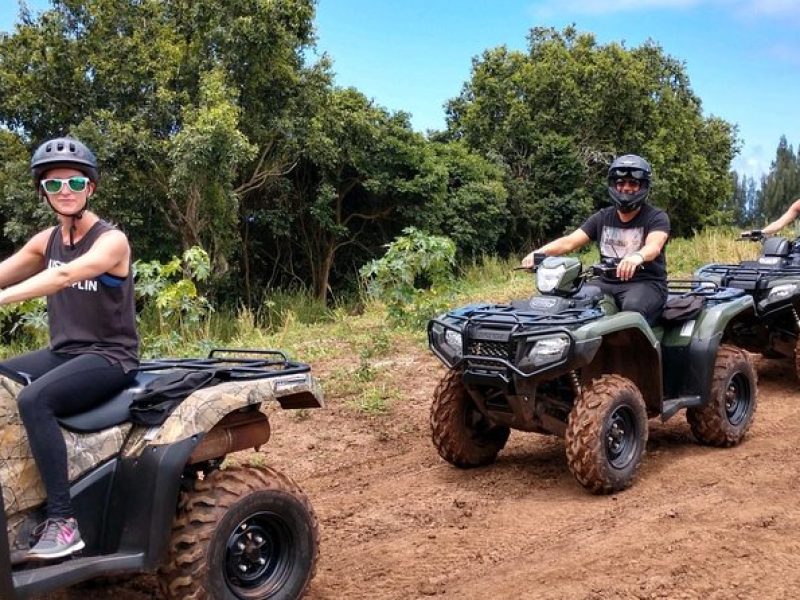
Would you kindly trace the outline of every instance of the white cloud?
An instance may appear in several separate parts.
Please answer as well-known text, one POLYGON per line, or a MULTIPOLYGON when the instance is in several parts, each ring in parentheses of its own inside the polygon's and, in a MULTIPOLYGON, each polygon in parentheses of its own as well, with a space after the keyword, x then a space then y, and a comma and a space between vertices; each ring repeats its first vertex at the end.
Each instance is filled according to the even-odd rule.
POLYGON ((715 6, 726 9, 730 9, 743 16, 760 16, 796 19, 800 21, 800 2, 796 0, 544 0, 531 6, 531 12, 538 17, 550 17, 558 15, 592 15, 611 14, 635 11, 639 12, 652 9, 681 10, 705 6, 715 6))
POLYGON ((772 15, 799 14, 800 10, 797 0, 750 0, 745 3, 752 10, 758 13, 772 15))
POLYGON ((703 4, 704 0, 545 0, 532 6, 532 14, 541 17, 550 17, 558 15, 596 15, 635 11, 639 12, 649 9, 680 9, 689 8, 703 4))
POLYGON ((739 4, 739 13, 745 16, 754 17, 764 17, 787 18, 791 20, 800 22, 800 4, 795 0, 742 0, 739 4))
POLYGON ((787 43, 776 43, 768 48, 766 54, 782 63, 792 64, 790 65, 800 66, 800 46, 787 43))
POLYGON ((761 176, 767 174, 770 168, 771 162, 774 156, 768 156, 762 145, 755 145, 751 147, 745 147, 744 152, 733 160, 732 169, 736 171, 741 175, 755 178, 757 182, 760 181, 761 176))

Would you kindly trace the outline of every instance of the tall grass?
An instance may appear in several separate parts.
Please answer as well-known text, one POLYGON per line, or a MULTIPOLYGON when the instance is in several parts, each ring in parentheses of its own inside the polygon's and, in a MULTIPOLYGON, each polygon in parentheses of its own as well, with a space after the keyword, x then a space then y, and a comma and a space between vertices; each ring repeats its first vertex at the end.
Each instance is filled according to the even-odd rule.
POLYGON ((666 252, 669 276, 676 278, 685 278, 690 276, 696 269, 705 264, 712 263, 734 263, 755 258, 758 254, 761 248, 760 244, 749 241, 740 241, 739 230, 731 227, 716 227, 706 229, 690 238, 680 238, 669 241, 666 252))
MULTIPOLYGON (((414 331, 389 325, 386 318, 386 309, 380 302, 364 296, 347 301, 340 299, 331 306, 326 306, 305 292, 276 291, 268 295, 256 308, 223 309, 212 313, 195 326, 177 331, 166 330, 154 319, 142 318, 140 324, 146 354, 154 356, 168 351, 182 354, 199 352, 212 345, 249 346, 279 346, 310 359, 326 359, 345 354, 356 362, 366 354, 385 354, 395 338, 421 343, 425 341, 424 327, 414 331), (376 352, 376 345, 384 349, 376 352)), ((487 256, 478 262, 461 266, 456 276, 454 305, 476 302, 502 302, 527 296, 534 291, 533 277, 525 271, 515 270, 521 257, 503 258, 487 256)), ((699 266, 712 262, 737 262, 755 257, 760 249, 760 244, 739 241, 738 230, 724 227, 709 228, 690 238, 677 238, 669 241, 666 252, 669 276, 673 278, 688 278, 699 266)), ((594 244, 578 255, 586 266, 595 262, 599 255, 594 244)))
MULTIPOLYGON (((305 292, 276 292, 270 294, 255 308, 224 308, 208 313, 195 323, 180 323, 165 321, 146 309, 141 313, 139 325, 144 357, 175 356, 203 356, 213 347, 256 348, 276 348, 286 351, 291 357, 314 364, 327 363, 329 375, 325 382, 327 393, 344 399, 347 405, 361 412, 381 413, 398 397, 391 385, 392 369, 386 366, 409 346, 424 348, 426 341, 425 327, 411 329, 390 326, 385 307, 378 301, 363 296, 349 301, 339 300, 327 307, 305 292)), ((534 280, 528 272, 514 270, 521 257, 506 259, 486 256, 480 263, 462 265, 457 274, 455 306, 476 302, 503 302, 529 295, 534 291, 534 280)), ((670 278, 686 278, 700 266, 712 262, 734 262, 755 257, 761 248, 759 244, 738 241, 738 232, 731 228, 707 229, 691 238, 670 240, 667 249, 667 260, 670 278)), ((0 354, 8 356, 42 346, 41 331, 37 335, 21 337, 6 344, 0 354)), ((597 251, 593 246, 579 256, 587 266, 597 260, 597 251)))

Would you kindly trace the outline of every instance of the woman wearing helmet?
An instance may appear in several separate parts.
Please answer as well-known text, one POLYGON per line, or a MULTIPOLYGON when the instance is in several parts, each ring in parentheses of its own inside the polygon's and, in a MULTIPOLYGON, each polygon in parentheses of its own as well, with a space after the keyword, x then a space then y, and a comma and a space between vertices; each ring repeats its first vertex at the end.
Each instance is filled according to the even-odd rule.
POLYGON ((131 251, 126 235, 86 208, 99 180, 95 155, 75 138, 63 137, 46 141, 33 153, 31 171, 38 193, 56 212, 59 224, 36 234, 19 250, 0 264, 0 306, 42 296, 47 298, 50 341, 49 347, 4 361, 0 364, 30 380, 18 395, 19 412, 29 437, 31 449, 47 493, 46 520, 38 527, 39 539, 28 555, 35 559, 50 559, 66 556, 84 547, 71 505, 65 441, 56 420, 58 416, 82 412, 102 403, 133 380, 138 362, 138 337, 135 324, 135 304, 131 267, 131 251))
POLYGON ((612 295, 620 309, 640 312, 651 325, 658 320, 667 298, 666 267, 664 248, 669 236, 670 224, 666 212, 645 203, 650 191, 651 171, 649 163, 640 156, 629 154, 615 159, 608 170, 608 190, 613 206, 602 209, 591 216, 576 231, 555 240, 532 252, 523 259, 522 266, 532 267, 534 252, 554 256, 569 253, 593 241, 597 241, 602 258, 620 259, 616 271, 617 278, 605 278, 597 284, 603 291, 612 295))

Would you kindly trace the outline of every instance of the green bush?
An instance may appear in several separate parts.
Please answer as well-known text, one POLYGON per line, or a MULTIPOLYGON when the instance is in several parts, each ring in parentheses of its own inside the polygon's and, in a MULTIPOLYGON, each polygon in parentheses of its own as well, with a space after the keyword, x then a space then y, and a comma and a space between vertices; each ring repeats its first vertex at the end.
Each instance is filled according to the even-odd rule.
POLYGON ((360 274, 367 282, 368 293, 386 304, 390 320, 395 324, 409 326, 418 326, 437 313, 448 307, 453 298, 453 270, 455 262, 455 245, 448 237, 429 235, 413 227, 404 229, 402 235, 389 245, 386 254, 380 259, 372 261, 360 269, 360 274))

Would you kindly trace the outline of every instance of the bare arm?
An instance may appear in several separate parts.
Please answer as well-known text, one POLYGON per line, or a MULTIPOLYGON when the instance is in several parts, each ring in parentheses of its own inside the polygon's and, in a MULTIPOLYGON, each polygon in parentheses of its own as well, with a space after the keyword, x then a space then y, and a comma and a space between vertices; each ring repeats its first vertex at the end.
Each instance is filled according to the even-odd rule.
POLYGON ((26 279, 39 272, 45 268, 45 251, 48 240, 52 232, 52 227, 35 235, 20 249, 11 256, 0 263, 0 289, 26 279))
POLYGON ((46 269, 19 283, 0 291, 0 306, 41 296, 47 296, 66 288, 77 282, 93 278, 127 264, 131 252, 125 234, 119 231, 109 231, 98 238, 87 253, 71 262, 55 268, 46 269))
POLYGON ((800 198, 792 203, 787 211, 779 218, 762 229, 762 232, 766 234, 772 234, 776 233, 796 219, 800 214, 800 198))
POLYGON ((617 269, 617 276, 625 282, 634 276, 636 268, 644 262, 651 261, 655 259, 661 252, 668 238, 668 234, 662 231, 653 231, 647 235, 645 242, 641 249, 623 258, 619 263, 617 269))
POLYGON ((533 267, 533 255, 536 253, 543 253, 549 256, 559 256, 573 251, 584 246, 591 241, 588 235, 581 229, 577 229, 571 233, 548 243, 524 257, 522 261, 522 267, 533 267))

